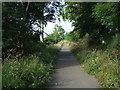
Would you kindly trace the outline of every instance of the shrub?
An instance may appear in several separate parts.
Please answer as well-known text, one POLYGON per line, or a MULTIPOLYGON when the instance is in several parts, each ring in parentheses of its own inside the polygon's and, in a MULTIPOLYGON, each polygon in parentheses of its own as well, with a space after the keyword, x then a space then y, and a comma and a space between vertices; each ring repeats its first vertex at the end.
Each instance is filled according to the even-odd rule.
POLYGON ((114 48, 118 48, 119 50, 120 46, 120 34, 116 34, 116 35, 112 37, 112 41, 107 45, 107 48, 111 48, 109 49, 114 48))
POLYGON ((4 61, 3 68, 3 88, 42 88, 46 87, 50 79, 50 75, 52 72, 53 66, 54 68, 55 60, 57 59, 58 49, 52 48, 48 47, 50 48, 45 48, 44 51, 27 56, 20 58, 22 59, 16 60, 9 60, 5 62, 4 61))
MULTIPOLYGON (((80 61, 81 65, 87 73, 94 75, 98 78, 99 82, 101 87, 108 88, 118 88, 120 87, 119 84, 119 76, 118 78, 119 72, 118 67, 118 63, 120 59, 120 49, 118 49, 119 47, 118 42, 113 40, 109 46, 109 48, 104 49, 100 49, 93 47, 91 48, 87 46, 86 48, 86 45, 84 43, 87 43, 85 42, 83 41, 85 39, 83 37, 83 40, 81 39, 79 42, 80 43, 74 43, 74 45, 70 47, 72 47, 72 53, 73 51, 75 55, 79 61, 80 61), (83 42, 82 44, 82 40, 83 42)), ((116 39, 118 39, 117 37, 116 39)))
POLYGON ((107 88, 117 88, 119 87, 118 80, 119 80, 118 75, 119 74, 118 69, 118 59, 116 55, 117 53, 118 55, 118 51, 116 50, 112 51, 114 50, 110 51, 112 50, 108 50, 102 51, 104 50, 91 51, 93 50, 89 51, 84 50, 82 51, 78 53, 77 52, 77 57, 80 61, 81 64, 82 62, 82 66, 85 70, 87 72, 90 74, 94 75, 99 79, 100 83, 101 86, 107 88))

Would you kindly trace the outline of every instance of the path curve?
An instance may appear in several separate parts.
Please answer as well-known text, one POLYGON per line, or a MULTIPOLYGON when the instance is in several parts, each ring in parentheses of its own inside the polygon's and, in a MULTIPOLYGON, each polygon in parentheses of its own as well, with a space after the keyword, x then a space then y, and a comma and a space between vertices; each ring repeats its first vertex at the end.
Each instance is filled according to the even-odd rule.
POLYGON ((63 43, 62 48, 59 54, 59 58, 57 62, 56 69, 55 67, 55 72, 52 76, 52 81, 49 86, 51 88, 97 88, 99 87, 97 79, 94 78, 96 77, 87 74, 87 73, 84 72, 82 68, 81 68, 79 63, 75 58, 71 52, 70 54, 70 50, 67 47, 65 41, 64 44, 63 43))

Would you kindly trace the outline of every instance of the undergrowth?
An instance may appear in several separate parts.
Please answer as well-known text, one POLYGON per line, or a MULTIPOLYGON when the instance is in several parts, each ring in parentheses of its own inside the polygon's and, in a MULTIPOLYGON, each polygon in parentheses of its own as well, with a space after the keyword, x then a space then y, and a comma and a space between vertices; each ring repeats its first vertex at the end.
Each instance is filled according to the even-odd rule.
POLYGON ((71 49, 72 51, 80 62, 81 65, 87 73, 91 74, 96 76, 96 77, 99 81, 100 86, 104 88, 118 88, 120 87, 119 76, 118 77, 119 73, 119 69, 118 66, 119 66, 118 64, 120 60, 120 49, 119 42, 120 42, 117 37, 117 41, 115 43, 115 37, 114 40, 110 43, 112 44, 107 45, 107 48, 105 49, 99 49, 94 47, 93 49, 93 47, 91 48, 87 46, 88 44, 88 42, 86 42, 86 38, 82 38, 79 42, 70 43, 68 42, 71 47, 71 49))
POLYGON ((3 63, 2 72, 3 70, 2 76, 2 80, 3 88, 42 88, 46 87, 50 79, 50 76, 53 70, 53 68, 55 64, 57 57, 59 49, 58 48, 54 48, 49 47, 45 48, 44 49, 42 52, 35 53, 27 56, 25 56, 18 60, 14 60, 14 59, 6 61, 3 63))

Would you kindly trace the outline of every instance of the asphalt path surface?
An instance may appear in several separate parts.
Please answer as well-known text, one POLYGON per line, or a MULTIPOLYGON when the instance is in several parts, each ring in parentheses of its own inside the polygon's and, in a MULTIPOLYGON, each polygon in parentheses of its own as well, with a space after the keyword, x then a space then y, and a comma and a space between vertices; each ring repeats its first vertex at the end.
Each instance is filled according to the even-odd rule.
POLYGON ((98 81, 94 76, 89 75, 85 72, 83 70, 80 66, 80 64, 73 55, 70 51, 69 48, 67 48, 65 41, 64 44, 63 43, 62 48, 59 54, 59 58, 57 62, 57 64, 55 70, 55 71, 52 76, 52 80, 51 78, 52 81, 49 86, 51 88, 99 88, 98 81))

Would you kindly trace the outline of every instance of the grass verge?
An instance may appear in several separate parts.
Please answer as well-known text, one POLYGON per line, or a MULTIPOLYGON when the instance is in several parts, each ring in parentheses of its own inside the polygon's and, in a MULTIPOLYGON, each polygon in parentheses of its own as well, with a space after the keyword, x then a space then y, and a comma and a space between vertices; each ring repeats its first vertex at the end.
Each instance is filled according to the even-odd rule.
POLYGON ((22 59, 16 60, 12 59, 12 60, 5 61, 3 64, 2 70, 3 72, 2 74, 3 88, 45 88, 47 85, 49 81, 50 83, 50 77, 53 70, 53 68, 55 64, 59 50, 58 48, 54 48, 48 47, 46 48, 42 51, 38 53, 35 53, 31 55, 20 58, 22 59))
POLYGON ((68 43, 71 47, 72 52, 74 53, 76 57, 79 61, 81 65, 87 73, 92 74, 90 75, 95 75, 96 77, 99 81, 100 86, 103 88, 120 88, 119 75, 118 77, 119 73, 119 70, 118 65, 119 67, 118 63, 120 59, 120 50, 114 48, 110 49, 103 49, 105 50, 92 48, 91 49, 86 47, 86 45, 81 45, 84 43, 80 44, 82 43, 71 43, 71 45, 68 41, 68 43))

